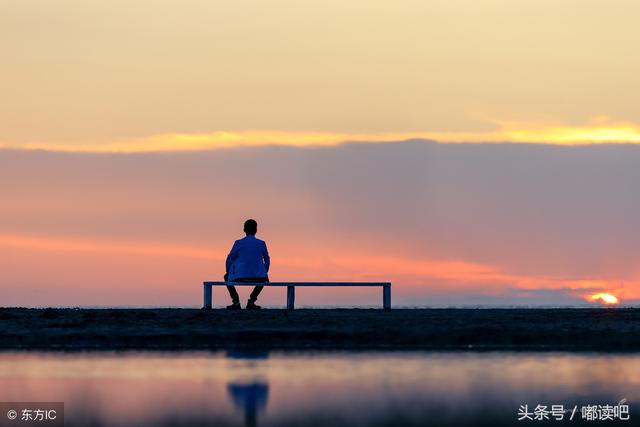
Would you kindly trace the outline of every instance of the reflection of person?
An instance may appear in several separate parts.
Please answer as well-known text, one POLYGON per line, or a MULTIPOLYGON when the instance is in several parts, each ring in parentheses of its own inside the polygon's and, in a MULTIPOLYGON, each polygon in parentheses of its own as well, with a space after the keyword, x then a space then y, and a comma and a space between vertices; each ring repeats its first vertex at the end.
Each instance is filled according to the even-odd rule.
POLYGON ((268 397, 268 385, 263 383, 251 383, 247 384, 237 383, 228 384, 228 391, 233 401, 234 405, 244 411, 245 421, 245 427, 255 427, 257 424, 257 416, 259 411, 263 409, 266 405, 268 397))
MULTIPOLYGON (((226 260, 226 268, 225 281, 230 282, 269 283, 268 272, 270 264, 270 259, 265 241, 255 238, 257 231, 257 222, 252 219, 247 219, 244 224, 244 231, 247 237, 235 241, 233 246, 226 260)), ((255 304, 258 296, 264 287, 258 284, 252 291, 246 307, 248 309, 260 309, 261 307, 255 304)), ((226 308, 228 309, 241 309, 238 292, 232 284, 227 287, 233 303, 226 308)))
POLYGON ((269 386, 264 378, 260 378, 258 365, 260 361, 266 360, 269 356, 268 351, 244 350, 232 350, 226 352, 225 357, 231 359, 243 361, 251 367, 251 375, 247 376, 247 372, 244 368, 237 371, 232 369, 230 372, 232 379, 227 385, 227 390, 234 406, 244 412, 244 423, 245 427, 253 427, 257 426, 258 414, 266 408, 268 398, 269 386))

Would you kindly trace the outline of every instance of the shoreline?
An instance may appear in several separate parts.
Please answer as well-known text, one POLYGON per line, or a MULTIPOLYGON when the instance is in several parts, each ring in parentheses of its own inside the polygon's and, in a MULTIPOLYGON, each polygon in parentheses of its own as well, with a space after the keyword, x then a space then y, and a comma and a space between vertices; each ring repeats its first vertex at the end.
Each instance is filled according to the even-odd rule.
POLYGON ((388 312, 378 309, 300 309, 292 311, 277 309, 264 309, 260 311, 239 311, 168 308, 156 309, 62 309, 0 308, 0 350, 251 350, 311 351, 315 350, 364 351, 415 350, 462 351, 569 351, 624 352, 640 351, 640 308, 470 308, 394 309, 388 312))

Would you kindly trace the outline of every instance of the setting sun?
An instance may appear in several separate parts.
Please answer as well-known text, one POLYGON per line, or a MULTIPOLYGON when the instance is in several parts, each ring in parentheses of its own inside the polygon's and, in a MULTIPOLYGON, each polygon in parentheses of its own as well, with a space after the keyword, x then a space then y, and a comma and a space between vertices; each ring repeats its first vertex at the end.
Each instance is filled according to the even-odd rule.
POLYGON ((592 295, 588 298, 592 301, 599 301, 604 304, 610 305, 615 304, 619 304, 619 300, 616 296, 606 293, 599 293, 592 295))

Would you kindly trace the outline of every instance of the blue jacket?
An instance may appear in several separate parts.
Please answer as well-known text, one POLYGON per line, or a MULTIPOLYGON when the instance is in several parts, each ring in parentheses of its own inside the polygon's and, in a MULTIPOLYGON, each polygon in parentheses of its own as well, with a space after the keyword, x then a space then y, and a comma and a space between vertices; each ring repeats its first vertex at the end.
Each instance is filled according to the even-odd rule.
POLYGON ((226 260, 226 269, 229 275, 227 280, 231 281, 242 278, 266 278, 270 264, 270 259, 267 248, 266 243, 252 235, 247 235, 245 238, 236 240, 226 260))

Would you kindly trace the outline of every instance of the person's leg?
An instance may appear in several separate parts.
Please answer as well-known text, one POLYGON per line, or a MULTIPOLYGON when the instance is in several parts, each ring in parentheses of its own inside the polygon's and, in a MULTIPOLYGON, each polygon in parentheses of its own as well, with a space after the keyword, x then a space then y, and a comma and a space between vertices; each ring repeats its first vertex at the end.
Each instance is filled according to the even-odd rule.
POLYGON ((231 285, 226 287, 229 293, 233 304, 239 304, 239 294, 238 294, 236 289, 235 286, 231 285))
MULTIPOLYGON (((254 287, 253 291, 251 292, 250 297, 247 304, 247 308, 255 309, 259 309, 260 307, 255 304, 256 301, 258 297, 264 286, 263 285, 259 285, 254 287)), ((268 283, 269 281, 268 277, 263 277, 265 278, 254 278, 253 281, 259 283, 268 283)))
POLYGON ((265 286, 259 285, 261 286, 255 286, 253 290, 250 295, 249 302, 251 303, 255 303, 260 293, 264 287, 265 286))
MULTIPOLYGON (((250 297, 247 304, 247 308, 254 309, 259 309, 260 307, 255 304, 255 302, 263 287, 262 284, 254 287, 253 291, 251 292, 250 297)), ((257 277, 258 278, 239 278, 235 279, 236 282, 257 283, 268 283, 269 281, 268 277, 261 278, 257 277)))

